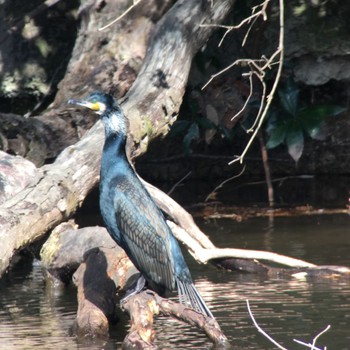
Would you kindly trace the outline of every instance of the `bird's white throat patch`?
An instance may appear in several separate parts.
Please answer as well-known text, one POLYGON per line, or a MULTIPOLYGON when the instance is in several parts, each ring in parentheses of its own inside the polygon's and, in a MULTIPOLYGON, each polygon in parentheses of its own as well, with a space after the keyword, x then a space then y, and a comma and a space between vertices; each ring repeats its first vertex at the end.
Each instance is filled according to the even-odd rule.
POLYGON ((126 135, 127 133, 126 121, 124 115, 123 115, 119 112, 115 113, 115 111, 112 115, 105 116, 102 118, 106 128, 106 131, 112 133, 117 133, 126 135))

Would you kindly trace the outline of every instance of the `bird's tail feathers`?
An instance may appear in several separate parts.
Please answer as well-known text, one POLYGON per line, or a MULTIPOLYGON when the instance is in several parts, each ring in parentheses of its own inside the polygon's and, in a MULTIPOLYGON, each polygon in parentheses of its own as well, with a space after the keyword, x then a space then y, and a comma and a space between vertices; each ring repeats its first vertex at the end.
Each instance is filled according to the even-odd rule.
POLYGON ((194 309, 194 310, 214 319, 214 317, 205 303, 203 299, 195 287, 192 283, 184 282, 177 279, 177 284, 179 299, 180 303, 184 305, 184 306, 188 306, 194 309))

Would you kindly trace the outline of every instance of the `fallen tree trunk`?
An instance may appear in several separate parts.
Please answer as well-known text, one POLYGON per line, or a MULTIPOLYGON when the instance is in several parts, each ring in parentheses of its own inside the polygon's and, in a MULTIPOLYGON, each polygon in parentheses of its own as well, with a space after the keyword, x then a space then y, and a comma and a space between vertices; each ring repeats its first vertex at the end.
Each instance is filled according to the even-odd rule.
MULTIPOLYGON (((30 186, 23 190, 12 198, 3 203, 0 209, 0 239, 5 243, 0 246, 0 274, 4 273, 9 265, 11 258, 17 251, 40 238, 48 231, 69 218, 81 203, 89 192, 98 182, 99 157, 102 147, 102 139, 98 133, 93 130, 81 141, 77 145, 69 147, 59 156, 54 164, 43 168, 41 173, 35 179, 30 186)), ((102 134, 102 129, 100 125, 93 129, 99 128, 102 134)))
MULTIPOLYGON (((130 131, 133 137, 129 144, 129 150, 134 149, 130 144, 137 145, 137 155, 145 152, 149 141, 159 135, 166 133, 180 107, 192 59, 197 50, 205 43, 214 29, 210 27, 200 27, 203 22, 221 22, 232 6, 235 0, 223 0, 215 2, 196 0, 177 2, 157 26, 149 46, 142 70, 127 96, 123 107, 130 121, 130 131)), ((43 167, 42 172, 30 186, 2 205, 0 209, 0 238, 4 243, 0 248, 0 276, 4 273, 8 267, 12 256, 19 250, 42 236, 61 222, 67 220, 81 204, 87 195, 99 181, 99 166, 104 135, 99 121, 78 143, 65 149, 57 158, 53 164, 43 167)), ((69 91, 74 95, 76 86, 69 91)), ((94 87, 88 84, 85 91, 94 87)))
MULTIPOLYGON (((40 254, 43 268, 47 270, 52 277, 66 284, 72 280, 77 287, 78 295, 78 309, 75 325, 76 335, 83 337, 107 337, 109 330, 109 325, 116 320, 116 292, 126 291, 140 275, 123 250, 112 239, 105 228, 97 227, 89 227, 78 229, 71 223, 63 223, 56 228, 42 247, 40 254)), ((151 347, 154 340, 153 318, 160 314, 181 320, 203 331, 213 343, 219 345, 227 344, 227 340, 216 321, 211 318, 182 305, 160 297, 154 292, 147 290, 128 299, 122 304, 122 308, 128 312, 131 318, 131 329, 125 340, 125 344, 144 344, 151 347)))

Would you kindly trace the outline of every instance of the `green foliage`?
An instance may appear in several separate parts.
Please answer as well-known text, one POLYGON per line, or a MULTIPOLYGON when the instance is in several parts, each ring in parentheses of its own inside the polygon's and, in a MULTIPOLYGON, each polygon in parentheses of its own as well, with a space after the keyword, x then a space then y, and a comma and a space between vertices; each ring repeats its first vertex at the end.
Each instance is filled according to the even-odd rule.
POLYGON ((283 144, 287 145, 288 152, 295 162, 298 162, 303 152, 305 135, 309 135, 312 139, 321 140, 325 139, 325 118, 337 115, 343 112, 345 108, 335 105, 301 106, 299 97, 300 91, 298 87, 293 83, 289 81, 284 89, 278 91, 279 101, 281 108, 279 111, 275 110, 269 113, 266 130, 269 136, 266 147, 271 149, 283 144))
POLYGON ((181 120, 177 121, 172 127, 170 132, 170 136, 175 137, 173 136, 184 135, 183 140, 183 151, 186 156, 192 153, 192 143, 200 138, 200 131, 202 130, 217 129, 216 125, 206 118, 202 117, 196 117, 191 120, 181 120))
POLYGON ((198 103, 197 99, 192 97, 191 94, 186 94, 184 98, 184 110, 187 112, 182 115, 184 119, 178 120, 174 123, 170 130, 169 137, 175 137, 182 138, 183 153, 186 155, 190 155, 193 151, 193 146, 195 142, 201 141, 205 139, 204 135, 207 130, 217 130, 221 129, 213 121, 200 114, 201 109, 198 103))
POLYGON ((199 127, 197 123, 193 122, 194 123, 191 123, 183 140, 184 153, 188 155, 188 154, 192 153, 192 149, 191 147, 192 141, 193 141, 199 138, 199 127))

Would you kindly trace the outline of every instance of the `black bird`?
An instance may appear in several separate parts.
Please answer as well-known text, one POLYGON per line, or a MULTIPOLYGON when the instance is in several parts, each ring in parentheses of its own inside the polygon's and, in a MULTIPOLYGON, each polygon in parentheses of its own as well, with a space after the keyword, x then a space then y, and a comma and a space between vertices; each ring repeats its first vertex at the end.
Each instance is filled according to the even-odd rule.
POLYGON ((69 100, 68 103, 86 107, 100 115, 105 129, 105 142, 102 155, 101 166, 100 191, 100 205, 101 213, 108 231, 112 237, 125 251, 133 263, 143 276, 136 287, 136 293, 144 287, 144 277, 151 288, 158 290, 174 290, 177 286, 180 302, 209 317, 214 318, 193 283, 190 273, 179 246, 163 215, 135 173, 127 158, 125 149, 127 134, 127 121, 121 108, 111 95, 95 92, 83 100, 69 100))

